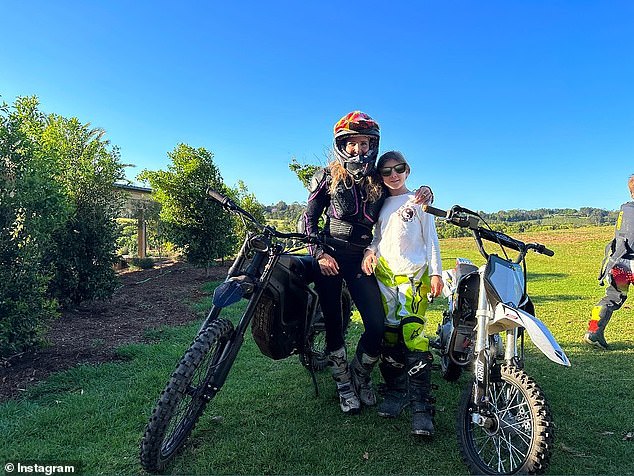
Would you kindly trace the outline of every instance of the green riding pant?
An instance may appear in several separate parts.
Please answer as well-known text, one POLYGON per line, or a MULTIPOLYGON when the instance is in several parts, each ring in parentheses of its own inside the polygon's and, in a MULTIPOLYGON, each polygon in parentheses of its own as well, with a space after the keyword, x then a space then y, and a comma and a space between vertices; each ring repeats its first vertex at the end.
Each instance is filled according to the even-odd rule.
POLYGON ((414 276, 395 275, 390 269, 387 262, 383 257, 379 257, 375 273, 381 292, 386 318, 386 326, 384 340, 384 345, 391 347, 397 346, 401 338, 408 351, 421 351, 425 352, 429 350, 429 339, 424 333, 425 315, 428 305, 427 294, 431 291, 430 278, 426 267, 414 276))

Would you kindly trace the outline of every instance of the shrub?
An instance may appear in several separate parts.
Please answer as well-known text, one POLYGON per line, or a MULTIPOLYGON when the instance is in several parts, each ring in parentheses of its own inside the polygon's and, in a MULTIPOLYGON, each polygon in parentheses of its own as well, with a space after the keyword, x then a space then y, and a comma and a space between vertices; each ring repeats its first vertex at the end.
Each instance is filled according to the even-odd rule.
POLYGON ((208 267, 215 258, 221 258, 233 251, 236 243, 233 218, 222 210, 221 206, 207 197, 206 190, 210 187, 226 194, 227 189, 222 180, 219 169, 213 162, 213 154, 203 148, 194 148, 185 144, 179 144, 169 155, 171 163, 166 171, 153 171, 145 170, 137 177, 141 180, 149 182, 153 190, 153 199, 161 204, 160 219, 164 226, 165 237, 181 249, 188 262, 201 267, 208 267))
POLYGON ((116 218, 122 205, 120 196, 114 188, 114 182, 123 178, 123 167, 119 160, 119 151, 102 138, 104 132, 92 129, 75 119, 67 119, 54 115, 46 115, 39 111, 37 98, 18 98, 11 110, 4 104, 0 106, 0 317, 0 355, 6 355, 25 350, 40 343, 47 322, 58 314, 58 303, 65 305, 77 304, 84 300, 110 297, 116 286, 116 276, 113 265, 118 260, 115 251, 117 232, 116 218))
POLYGON ((116 245, 118 230, 116 220, 123 205, 123 198, 114 186, 115 182, 123 179, 123 170, 118 149, 110 147, 108 141, 103 139, 104 131, 91 128, 74 118, 68 119, 55 115, 49 115, 40 138, 42 149, 59 164, 56 180, 62 187, 71 211, 67 221, 53 235, 54 252, 46 258, 54 273, 48 291, 65 307, 75 306, 85 300, 110 298, 116 287, 117 279, 113 264, 117 262, 116 245))
POLYGON ((51 273, 50 269, 42 264, 42 257, 51 253, 51 232, 57 229, 69 214, 60 188, 51 177, 57 165, 43 154, 36 141, 31 140, 31 133, 43 116, 37 110, 37 101, 29 98, 18 100, 11 112, 6 105, 0 106, 0 317, 0 355, 6 356, 23 351, 41 342, 43 333, 49 321, 57 315, 57 302, 46 294, 51 273))

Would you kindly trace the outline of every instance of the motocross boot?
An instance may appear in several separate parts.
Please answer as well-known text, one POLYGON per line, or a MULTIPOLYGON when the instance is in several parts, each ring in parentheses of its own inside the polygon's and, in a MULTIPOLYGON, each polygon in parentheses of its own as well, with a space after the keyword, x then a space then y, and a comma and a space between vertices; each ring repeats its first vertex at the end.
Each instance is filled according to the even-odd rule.
POLYGON ((408 378, 409 396, 411 405, 412 419, 412 434, 424 436, 432 436, 434 432, 433 416, 434 412, 433 399, 431 395, 431 369, 433 358, 431 352, 414 351, 409 354, 407 358, 408 364, 408 378))
POLYGON ((339 349, 331 352, 328 357, 328 363, 331 367, 332 375, 336 383, 340 406, 341 410, 345 413, 350 414, 354 414, 360 412, 360 402, 353 386, 345 347, 339 349))
POLYGON ((592 310, 592 316, 588 326, 588 330, 583 338, 585 342, 590 345, 603 350, 609 350, 609 346, 604 336, 605 329, 612 315, 612 310, 606 306, 595 306, 592 310))
POLYGON ((405 407, 409 404, 407 389, 407 370, 404 364, 398 363, 393 358, 389 357, 382 357, 379 369, 385 382, 384 400, 379 405, 377 411, 378 415, 385 418, 397 418, 405 407))
POLYGON ((379 357, 372 357, 358 348, 354 358, 350 365, 351 374, 353 385, 361 403, 367 406, 371 406, 375 405, 377 401, 376 396, 371 379, 371 373, 379 357))

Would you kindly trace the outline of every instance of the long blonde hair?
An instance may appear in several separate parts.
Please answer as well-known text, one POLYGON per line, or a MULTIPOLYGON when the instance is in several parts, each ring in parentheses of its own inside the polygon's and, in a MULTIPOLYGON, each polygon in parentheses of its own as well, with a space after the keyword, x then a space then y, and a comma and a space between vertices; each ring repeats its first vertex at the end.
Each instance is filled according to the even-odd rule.
MULTIPOLYGON (((354 184, 354 179, 348 171, 343 166, 339 161, 335 159, 329 165, 330 174, 332 179, 329 190, 331 195, 335 193, 339 183, 343 182, 346 187, 351 188, 354 184)), ((383 192, 383 184, 377 177, 375 172, 362 179, 361 184, 367 195, 367 200, 371 202, 377 201, 381 196, 383 192)))

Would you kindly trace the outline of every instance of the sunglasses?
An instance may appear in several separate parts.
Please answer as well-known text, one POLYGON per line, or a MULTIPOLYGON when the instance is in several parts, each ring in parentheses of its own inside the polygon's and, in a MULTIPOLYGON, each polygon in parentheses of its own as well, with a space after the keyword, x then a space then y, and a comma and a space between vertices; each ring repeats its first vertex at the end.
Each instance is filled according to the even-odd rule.
POLYGON ((403 163, 401 163, 391 167, 383 167, 379 168, 379 172, 381 176, 387 177, 391 175, 392 171, 393 170, 399 174, 406 172, 407 166, 407 164, 403 163))

